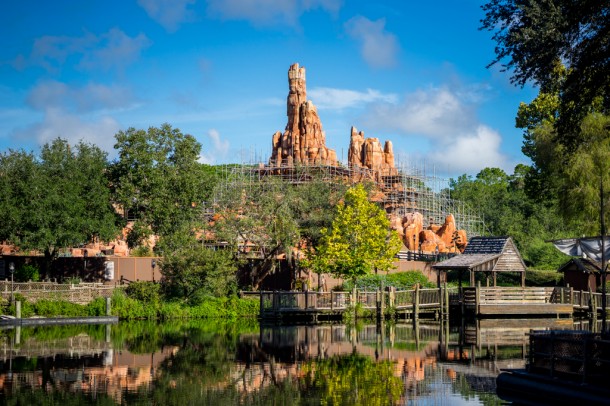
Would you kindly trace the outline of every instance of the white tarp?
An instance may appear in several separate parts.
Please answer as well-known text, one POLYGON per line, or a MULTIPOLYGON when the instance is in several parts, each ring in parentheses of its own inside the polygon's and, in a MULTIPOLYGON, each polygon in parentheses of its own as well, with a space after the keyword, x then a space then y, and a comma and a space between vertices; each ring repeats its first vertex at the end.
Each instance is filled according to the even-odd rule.
MULTIPOLYGON (((584 238, 567 239, 552 241, 555 247, 565 254, 572 256, 586 257, 596 261, 601 262, 601 237, 582 237, 584 238)), ((610 262, 610 236, 604 237, 605 259, 610 262)))

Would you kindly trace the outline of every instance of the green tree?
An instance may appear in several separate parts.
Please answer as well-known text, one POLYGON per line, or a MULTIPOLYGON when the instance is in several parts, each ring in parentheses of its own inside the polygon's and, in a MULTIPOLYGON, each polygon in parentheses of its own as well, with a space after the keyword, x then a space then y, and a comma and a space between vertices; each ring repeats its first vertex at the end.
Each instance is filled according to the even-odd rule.
POLYGON ((0 156, 0 184, 1 192, 0 205, 3 212, 7 214, 7 220, 0 228, 0 240, 5 240, 23 249, 33 249, 43 253, 46 259, 47 269, 63 248, 77 246, 98 239, 107 241, 115 238, 118 232, 115 213, 111 205, 108 186, 106 153, 91 144, 80 142, 73 148, 64 140, 59 138, 42 147, 39 158, 21 151, 10 151, 0 156))
POLYGON ((565 79, 559 85, 560 115, 559 132, 570 149, 576 148, 579 141, 577 129, 580 122, 593 106, 600 105, 606 112, 610 107, 610 77, 607 73, 610 69, 610 6, 607 1, 585 0, 492 0, 482 6, 485 13, 481 28, 493 32, 493 38, 497 45, 495 49, 496 58, 489 64, 503 63, 504 70, 512 70, 512 82, 523 85, 530 81, 539 86, 543 92, 548 93, 550 87, 556 84, 555 68, 560 60, 567 68, 565 79))
POLYGON ((587 116, 581 124, 581 131, 586 139, 571 156, 568 164, 565 169, 566 176, 564 193, 561 194, 561 203, 566 217, 576 222, 581 230, 589 235, 596 235, 601 232, 599 220, 600 204, 600 187, 604 193, 604 211, 607 219, 610 213, 606 198, 610 193, 610 116, 603 115, 598 113, 594 113, 587 116))
POLYGON ((227 250, 216 250, 204 246, 192 237, 189 243, 176 244, 176 248, 166 253, 160 264, 161 272, 163 276, 161 282, 164 292, 170 297, 175 297, 195 302, 204 296, 224 297, 235 293, 237 286, 236 279, 237 267, 234 258, 234 252, 227 250))
POLYGON ((230 249, 238 254, 249 275, 251 284, 255 290, 270 272, 276 269, 278 256, 285 255, 289 263, 292 259, 292 249, 297 246, 300 240, 300 230, 293 207, 295 199, 295 192, 292 186, 278 179, 271 177, 251 186, 245 179, 235 179, 234 183, 222 186, 216 198, 217 204, 216 219, 210 227, 216 241, 225 241, 230 249))
POLYGON ((478 210, 484 221, 491 235, 504 235, 511 236, 516 243, 527 265, 535 268, 552 269, 564 263, 567 258, 546 241, 555 238, 560 238, 570 234, 572 229, 564 222, 560 215, 558 199, 549 199, 542 201, 536 198, 530 198, 525 190, 527 177, 532 169, 525 165, 520 164, 514 169, 514 174, 510 175, 498 168, 485 168, 474 178, 463 174, 456 180, 450 180, 450 192, 451 196, 478 210))
POLYGON ((149 235, 156 235, 162 239, 175 233, 186 225, 192 229, 200 228, 202 219, 201 212, 204 202, 209 200, 215 181, 214 169, 199 163, 201 146, 192 135, 185 135, 168 124, 164 124, 159 128, 151 127, 146 131, 132 128, 117 133, 115 147, 118 151, 118 158, 111 166, 113 200, 135 220, 128 241, 132 247, 140 245, 149 235))
POLYGON ((306 266, 311 267, 316 273, 331 273, 336 276, 350 279, 354 281, 359 277, 375 271, 387 271, 393 267, 393 261, 401 246, 401 242, 397 234, 389 229, 389 221, 381 208, 368 200, 367 192, 361 184, 346 191, 344 201, 339 204, 330 229, 323 229, 320 243, 306 261, 306 266))

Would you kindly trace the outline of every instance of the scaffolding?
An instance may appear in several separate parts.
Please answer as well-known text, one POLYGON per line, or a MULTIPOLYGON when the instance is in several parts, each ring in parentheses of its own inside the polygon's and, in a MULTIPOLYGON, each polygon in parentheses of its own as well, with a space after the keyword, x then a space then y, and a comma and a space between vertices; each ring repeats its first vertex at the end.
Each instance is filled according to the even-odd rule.
POLYGON ((403 217, 409 213, 419 212, 423 215, 424 227, 443 224, 450 213, 454 216, 457 228, 465 230, 469 238, 485 234, 485 224, 473 208, 462 202, 451 198, 448 180, 437 176, 433 166, 429 171, 426 165, 410 165, 400 162, 396 163, 396 170, 385 174, 368 168, 342 165, 324 165, 320 164, 300 165, 290 165, 286 162, 272 162, 268 164, 259 162, 224 165, 221 170, 221 176, 214 203, 220 201, 219 196, 226 191, 238 189, 247 192, 253 188, 265 187, 270 179, 278 179, 290 185, 297 185, 317 180, 333 185, 352 185, 363 182, 373 182, 375 192, 373 199, 381 205, 388 214, 403 217))

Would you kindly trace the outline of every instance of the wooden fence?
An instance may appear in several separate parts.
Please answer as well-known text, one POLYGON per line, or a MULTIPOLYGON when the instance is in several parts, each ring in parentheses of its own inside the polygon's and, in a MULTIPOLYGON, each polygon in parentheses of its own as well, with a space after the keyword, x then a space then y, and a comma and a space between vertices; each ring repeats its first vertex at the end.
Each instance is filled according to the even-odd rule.
POLYGON ((291 316, 303 316, 316 318, 318 315, 339 316, 348 309, 357 306, 366 310, 375 310, 381 313, 387 308, 393 309, 396 313, 404 315, 418 315, 424 312, 444 312, 443 303, 447 304, 448 300, 442 298, 448 295, 446 289, 422 289, 418 287, 412 290, 397 291, 393 289, 382 291, 325 292, 309 291, 302 292, 290 291, 260 291, 260 312, 262 318, 281 318, 291 316))
POLYGON ((0 297, 5 300, 9 300, 17 294, 21 295, 29 301, 34 302, 41 300, 63 300, 80 304, 86 304, 94 300, 99 297, 108 297, 112 296, 114 290, 119 285, 107 285, 100 283, 61 284, 49 282, 39 282, 13 283, 5 281, 0 281, 0 297))

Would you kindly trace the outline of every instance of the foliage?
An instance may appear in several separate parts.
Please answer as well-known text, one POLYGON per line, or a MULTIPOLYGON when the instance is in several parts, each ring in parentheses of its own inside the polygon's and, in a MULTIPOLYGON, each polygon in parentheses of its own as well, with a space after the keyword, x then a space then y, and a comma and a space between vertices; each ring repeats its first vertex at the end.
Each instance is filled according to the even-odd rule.
POLYGON ((163 276, 161 283, 166 296, 198 302, 206 295, 217 297, 230 295, 235 293, 237 288, 236 279, 237 267, 232 253, 228 250, 216 250, 203 246, 193 238, 188 242, 181 244, 164 257, 160 262, 160 268, 163 276))
POLYGON ((304 384, 307 389, 313 392, 315 396, 320 398, 320 404, 327 405, 349 404, 354 405, 381 405, 398 403, 405 388, 401 379, 393 375, 393 363, 389 361, 376 362, 365 356, 357 354, 352 354, 345 356, 336 356, 326 359, 321 359, 307 363, 303 366, 304 384))
POLYGON ((151 235, 157 235, 162 239, 186 227, 192 229, 201 225, 199 213, 204 202, 208 200, 215 182, 215 170, 198 162, 201 146, 192 135, 185 135, 168 124, 163 124, 161 128, 151 127, 146 131, 133 128, 117 133, 115 148, 118 152, 118 159, 113 162, 110 168, 113 200, 136 219, 128 240, 132 246, 141 245, 151 235))
POLYGON ((153 253, 150 247, 142 245, 138 245, 131 249, 129 254, 133 257, 148 257, 153 256, 153 253))
POLYGON ((29 282, 27 281, 38 282, 40 279, 40 275, 38 266, 31 264, 24 264, 18 267, 15 271, 14 277, 15 281, 22 282, 29 282))
POLYGON ((93 145, 80 142, 74 147, 65 140, 58 138, 42 147, 39 157, 20 151, 11 150, 0 155, 0 211, 5 214, 0 225, 0 239, 16 245, 23 249, 31 249, 40 250, 45 254, 47 265, 58 255, 60 249, 85 243, 97 238, 108 241, 116 236, 117 231, 115 214, 110 202, 106 168, 107 164, 105 152, 93 145))
MULTIPOLYGON (((406 290, 413 289, 416 284, 419 284, 421 287, 430 288, 437 286, 428 280, 420 271, 409 271, 407 272, 394 273, 386 275, 377 274, 367 275, 358 279, 355 285, 358 290, 367 291, 372 291, 376 290, 382 286, 387 287, 392 286, 399 290, 406 290)), ((353 290, 354 284, 352 281, 347 281, 342 285, 342 290, 349 291, 353 290)))
POLYGON ((305 265, 312 268, 316 273, 331 273, 336 276, 354 280, 376 270, 381 271, 386 271, 393 267, 393 258, 402 246, 397 234, 389 229, 389 221, 382 209, 374 203, 368 201, 367 192, 361 184, 346 191, 344 202, 339 204, 330 229, 323 229, 320 243, 316 249, 308 258, 305 265))
POLYGON ((471 207, 476 207, 483 219, 491 235, 502 235, 511 236, 515 242, 527 266, 537 268, 550 269, 564 263, 567 257, 554 248, 548 241, 557 238, 563 238, 567 235, 574 235, 574 229, 561 218, 558 200, 547 200, 543 202, 529 196, 526 192, 526 179, 531 168, 524 165, 519 165, 515 168, 514 174, 509 175, 499 168, 486 168, 479 172, 475 178, 465 175, 460 176, 457 180, 450 179, 450 193, 452 197, 462 201, 471 207))
POLYGON ((504 61, 504 70, 512 70, 512 82, 522 85, 531 81, 540 86, 541 91, 548 92, 551 87, 557 85, 554 71, 559 61, 567 66, 565 80, 559 85, 560 105, 560 133, 570 147, 575 147, 577 143, 573 130, 594 105, 599 104, 606 112, 610 107, 610 77, 606 74, 610 69, 610 58, 608 58, 608 44, 610 40, 610 23, 608 17, 610 10, 607 2, 584 0, 532 0, 523 2, 519 0, 491 0, 482 7, 486 14, 481 28, 494 32, 493 38, 497 45, 495 49, 496 57, 491 65, 504 61))
POLYGON ((581 125, 581 131, 584 140, 570 157, 565 170, 565 191, 562 195, 562 207, 568 218, 578 221, 583 233, 590 235, 597 235, 601 232, 606 232, 599 229, 600 197, 600 187, 604 193, 604 211, 606 216, 610 216, 610 207, 607 202, 610 189, 610 116, 602 115, 598 113, 593 113, 586 116, 581 125))
POLYGON ((161 298, 161 287, 159 284, 149 281, 136 281, 131 283, 126 287, 125 292, 128 297, 146 303, 158 303, 161 298))

